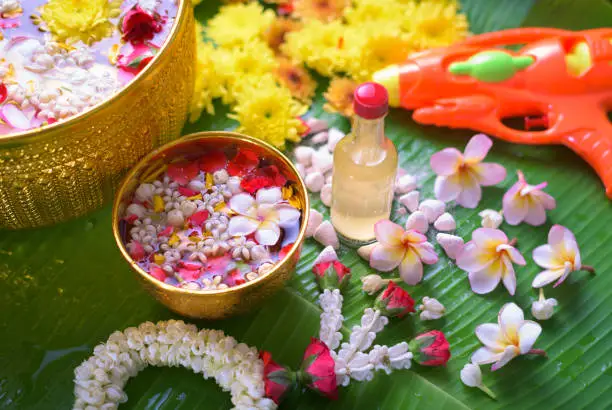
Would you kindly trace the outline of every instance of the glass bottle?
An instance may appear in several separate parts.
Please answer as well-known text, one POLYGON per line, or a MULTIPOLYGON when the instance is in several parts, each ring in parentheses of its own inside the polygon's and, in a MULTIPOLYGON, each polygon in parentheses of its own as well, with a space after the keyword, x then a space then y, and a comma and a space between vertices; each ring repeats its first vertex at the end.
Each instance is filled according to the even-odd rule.
POLYGON ((375 241, 374 224, 382 219, 388 219, 391 211, 398 160, 397 152, 395 146, 384 134, 384 118, 388 111, 388 94, 386 89, 380 84, 370 82, 362 84, 355 90, 353 107, 355 114, 353 118, 352 131, 338 143, 334 151, 334 168, 332 186, 331 221, 343 242, 350 246, 356 247, 375 241))

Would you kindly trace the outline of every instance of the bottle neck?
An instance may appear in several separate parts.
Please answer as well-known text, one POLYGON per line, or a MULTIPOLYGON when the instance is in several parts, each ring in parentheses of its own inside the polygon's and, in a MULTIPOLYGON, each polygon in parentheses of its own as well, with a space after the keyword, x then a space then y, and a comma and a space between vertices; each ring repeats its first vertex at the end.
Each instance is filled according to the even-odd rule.
POLYGON ((363 118, 356 115, 353 118, 352 131, 356 144, 375 145, 382 146, 385 140, 384 127, 384 116, 373 120, 363 118))

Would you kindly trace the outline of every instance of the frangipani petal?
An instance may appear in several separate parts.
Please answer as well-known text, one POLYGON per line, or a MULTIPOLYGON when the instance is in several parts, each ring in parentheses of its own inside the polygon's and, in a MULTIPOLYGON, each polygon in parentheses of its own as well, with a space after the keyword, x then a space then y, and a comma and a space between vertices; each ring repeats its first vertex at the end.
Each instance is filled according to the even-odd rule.
POLYGON ((511 225, 517 225, 523 221, 528 210, 526 200, 518 195, 518 191, 522 188, 518 182, 503 196, 503 214, 507 223, 511 225))
POLYGON ((500 244, 508 244, 508 239, 505 233, 499 229, 485 228, 479 228, 474 230, 472 234, 472 240, 476 246, 483 248, 489 247, 493 244, 496 248, 500 244))
POLYGON ((478 294, 484 294, 489 293, 495 289, 499 283, 501 278, 501 274, 491 274, 485 270, 480 270, 482 271, 469 272, 468 277, 472 291, 478 294))
POLYGON ((546 211, 541 203, 537 202, 533 202, 528 206, 526 215, 525 216, 524 221, 529 224, 533 226, 538 226, 543 225, 546 221, 546 211))
POLYGON ((522 309, 514 303, 506 303, 501 309, 498 315, 498 322, 503 332, 507 335, 513 332, 517 332, 519 327, 524 321, 524 315, 522 309))
POLYGON ((498 342, 503 335, 501 329, 498 324, 486 323, 487 324, 482 324, 476 327, 475 333, 479 340, 487 347, 493 351, 499 351, 503 350, 504 346, 498 342))
POLYGON ((472 354, 471 359, 472 363, 480 365, 492 363, 498 361, 502 357, 503 353, 501 352, 498 353, 491 350, 486 347, 481 347, 472 354))
POLYGON ((498 247, 503 247, 505 250, 508 256, 513 263, 520 265, 526 265, 526 261, 522 254, 515 248, 509 245, 501 245, 498 247))
POLYGON ((539 273, 534 279, 532 283, 532 287, 536 288, 540 288, 547 285, 564 276, 564 269, 555 269, 553 270, 545 270, 539 273))
POLYGON ((505 169, 502 165, 494 163, 482 163, 477 166, 473 168, 477 172, 479 179, 479 183, 483 186, 491 186, 496 185, 500 183, 505 179, 507 174, 505 169))
POLYGON ((423 273, 423 269, 422 262, 417 253, 412 250, 408 250, 405 254, 403 258, 399 267, 400 277, 409 285, 415 285, 419 283, 422 279, 423 273))
POLYGON ((417 245, 413 245, 413 248, 416 252, 423 263, 429 265, 437 263, 439 258, 435 251, 433 245, 428 242, 425 242, 417 245))
POLYGON ((510 295, 514 296, 516 289, 516 277, 515 273, 514 268, 511 262, 508 258, 502 258, 505 265, 505 271, 502 277, 502 281, 505 287, 508 291, 510 295))
POLYGON ((471 272, 480 271, 486 268, 495 261, 487 256, 489 255, 485 253, 472 241, 466 244, 457 258, 456 263, 459 268, 467 272, 471 272))
POLYGON ((239 215, 231 218, 228 225, 228 231, 229 235, 234 236, 245 236, 250 234, 256 231, 260 223, 257 221, 241 215, 239 215))
POLYGON ((492 140, 484 134, 475 134, 470 140, 466 146, 464 152, 464 156, 466 161, 475 162, 480 162, 485 158, 493 144, 492 140))
POLYGON ((296 223, 299 219, 301 215, 301 212, 292 206, 288 204, 279 204, 274 207, 278 213, 280 222, 279 221, 279 225, 284 228, 290 227, 296 223))
POLYGON ((378 243, 373 249, 370 258, 370 266, 375 269, 380 271, 387 272, 392 270, 398 267, 404 258, 405 250, 403 247, 393 246, 395 247, 388 247, 378 243))
POLYGON ((543 206, 546 210, 552 210, 556 208, 556 200, 550 195, 544 192, 539 191, 535 193, 534 193, 538 200, 543 206))
POLYGON ((434 193, 436 198, 444 202, 449 202, 457 199, 463 188, 460 182, 460 179, 458 175, 452 175, 450 176, 438 176, 435 181, 434 188, 434 193))
POLYGON ((258 190, 256 195, 256 199, 259 204, 276 204, 277 202, 281 201, 282 197, 282 192, 280 188, 276 187, 270 188, 263 188, 258 190))
POLYGON ((519 340, 519 346, 521 354, 525 354, 529 352, 532 348, 542 331, 541 326, 537 323, 533 321, 524 321, 518 330, 519 340))
POLYGON ((461 179, 462 190, 456 199, 457 204, 463 207, 471 209, 476 208, 481 199, 482 195, 482 190, 480 186, 479 182, 476 176, 475 176, 470 173, 466 173, 461 179))
POLYGON ((250 195, 246 193, 242 193, 236 195, 231 198, 229 204, 231 209, 237 213, 243 215, 249 215, 249 211, 252 209, 255 202, 254 198, 250 195))
POLYGON ((463 156, 460 151, 454 148, 446 148, 432 155, 430 159, 430 164, 433 171, 440 176, 446 176, 454 174, 462 163, 463 161, 463 156))
POLYGON ((260 224, 255 234, 255 238, 257 242, 261 245, 275 245, 278 241, 280 237, 280 227, 275 222, 265 221, 260 224))
POLYGON ((553 249, 550 245, 542 245, 533 250, 533 256, 535 263, 544 268, 551 269, 559 268, 558 264, 556 260, 555 253, 553 249))
POLYGON ((392 222, 388 220, 382 220, 375 223, 374 228, 375 234, 377 241, 386 246, 393 247, 401 245, 401 238, 404 233, 404 229, 399 225, 392 222))
POLYGON ((514 346, 506 346, 506 347, 503 353, 499 359, 499 360, 495 362, 491 368, 492 371, 495 371, 502 367, 512 360, 512 359, 518 355, 518 349, 514 346))

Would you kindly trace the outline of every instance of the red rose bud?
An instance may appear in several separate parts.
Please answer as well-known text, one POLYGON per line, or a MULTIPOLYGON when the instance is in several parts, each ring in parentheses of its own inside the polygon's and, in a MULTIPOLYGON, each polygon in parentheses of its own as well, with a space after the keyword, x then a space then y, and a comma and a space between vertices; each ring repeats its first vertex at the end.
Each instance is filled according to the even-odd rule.
POLYGON ((310 345, 306 348, 301 369, 297 376, 299 381, 310 389, 330 399, 335 400, 338 398, 337 385, 335 370, 335 364, 328 347, 324 342, 312 337, 310 345))
POLYGON ((315 275, 321 289, 341 289, 349 281, 351 274, 350 275, 351 270, 340 262, 338 261, 332 261, 330 262, 323 262, 314 266, 312 270, 315 275))
POLYGON ((152 13, 136 5, 126 13, 122 19, 121 24, 122 39, 127 42, 138 43, 153 39, 154 35, 162 31, 163 25, 162 26, 163 20, 157 13, 152 13))
POLYGON ((432 330, 432 331, 419 335, 409 344, 410 349, 414 356, 414 360, 418 363, 425 366, 445 366, 451 356, 451 353, 449 349, 449 344, 443 333, 437 330, 432 330))
POLYGON ((260 352, 260 357, 264 363, 263 376, 264 380, 265 396, 271 399, 278 405, 287 392, 291 390, 295 383, 295 373, 281 366, 272 360, 272 355, 266 351, 260 352))
POLYGON ((383 315, 390 317, 402 317, 411 312, 415 312, 415 302, 407 291, 398 286, 392 281, 390 281, 387 288, 378 296, 375 302, 375 307, 380 310, 383 315))

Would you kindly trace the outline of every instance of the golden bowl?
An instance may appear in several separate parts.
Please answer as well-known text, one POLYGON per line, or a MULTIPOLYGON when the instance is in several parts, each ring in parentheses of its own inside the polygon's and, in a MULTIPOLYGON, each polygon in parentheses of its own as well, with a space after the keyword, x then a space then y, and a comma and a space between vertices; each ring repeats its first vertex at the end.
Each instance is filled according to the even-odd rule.
POLYGON ((167 40, 150 64, 128 85, 112 97, 89 110, 66 121, 46 126, 40 129, 0 136, 0 228, 15 229, 48 225, 88 213, 112 199, 114 190, 126 170, 152 149, 178 137, 184 124, 193 90, 195 70, 195 22, 190 0, 181 0, 176 21, 167 40))
POLYGON ((190 135, 160 147, 145 157, 129 172, 119 188, 115 198, 112 223, 115 240, 122 254, 145 289, 159 301, 170 309, 184 316, 195 318, 219 319, 247 312, 283 287, 294 271, 299 258, 305 235, 310 206, 305 184, 291 161, 278 150, 265 142, 237 133, 221 131, 217 132, 203 132, 190 135), (123 218, 137 188, 141 183, 156 178, 165 165, 178 158, 195 157, 212 147, 218 148, 234 147, 247 148, 273 161, 280 171, 291 180, 295 181, 298 189, 297 194, 303 205, 300 231, 295 244, 283 260, 278 262, 270 272, 244 284, 225 289, 212 291, 197 291, 179 288, 156 280, 137 264, 129 255, 124 240, 127 235, 126 223, 123 218))

